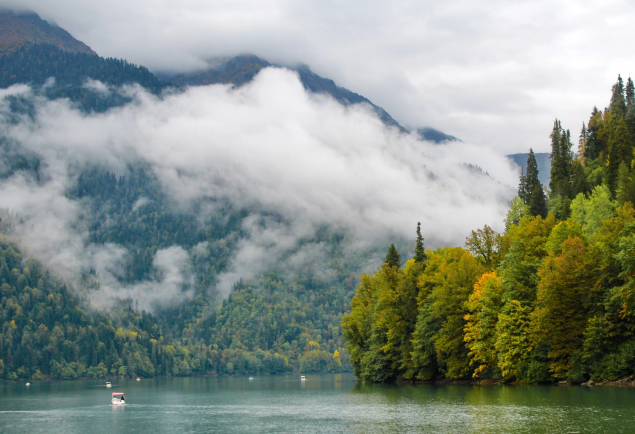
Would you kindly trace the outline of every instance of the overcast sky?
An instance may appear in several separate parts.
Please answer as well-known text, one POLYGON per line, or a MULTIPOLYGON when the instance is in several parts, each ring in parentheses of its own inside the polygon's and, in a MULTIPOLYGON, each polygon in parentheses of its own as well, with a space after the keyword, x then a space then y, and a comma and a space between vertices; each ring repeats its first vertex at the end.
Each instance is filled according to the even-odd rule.
POLYGON ((607 106, 611 87, 620 73, 624 78, 635 72, 635 2, 618 0, 588 1, 439 1, 375 0, 353 1, 173 0, 22 0, 12 3, 32 9, 48 20, 56 22, 103 56, 119 57, 149 67, 152 71, 167 70, 180 71, 202 67, 203 59, 251 52, 274 63, 306 63, 317 73, 365 96, 388 111, 399 122, 410 127, 431 126, 475 144, 489 145, 504 153, 525 152, 532 146, 537 153, 549 151, 549 135, 554 117, 559 117, 575 138, 594 105, 607 106))

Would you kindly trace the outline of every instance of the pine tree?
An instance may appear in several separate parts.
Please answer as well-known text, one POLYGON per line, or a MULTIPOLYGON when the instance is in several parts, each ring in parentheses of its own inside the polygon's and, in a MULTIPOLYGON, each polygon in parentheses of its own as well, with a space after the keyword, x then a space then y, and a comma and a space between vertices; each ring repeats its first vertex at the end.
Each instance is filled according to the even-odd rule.
POLYGON ((519 189, 519 196, 523 201, 524 204, 529 206, 529 213, 534 216, 539 215, 544 218, 547 214, 547 209, 545 196, 543 187, 538 178, 539 171, 537 167, 537 163, 532 149, 530 149, 529 155, 527 161, 527 171, 525 175, 521 177, 521 183, 519 189))
POLYGON ((618 75, 618 81, 613 85, 612 90, 612 95, 610 105, 610 110, 613 115, 616 115, 622 118, 625 116, 626 112, 626 98, 625 100, 623 81, 620 75, 618 75))
POLYGON ((417 234, 414 259, 416 263, 421 263, 425 264, 427 260, 427 256, 425 252, 424 243, 424 239, 421 234, 421 230, 420 227, 422 223, 418 222, 417 227, 417 234))
POLYGON ((619 167, 618 173, 616 195, 616 199, 619 205, 623 205, 625 202, 629 202, 633 203, 635 200, 635 186, 629 169, 625 162, 622 162, 619 167))
POLYGON ((388 267, 393 267, 400 268, 401 263, 401 259, 399 254, 394 244, 391 244, 391 245, 388 250, 385 260, 384 264, 388 267))
POLYGON ((578 159, 579 157, 583 163, 586 156, 586 148, 588 136, 588 130, 584 122, 583 123, 579 138, 578 155, 578 159))
POLYGON ((589 186, 581 159, 576 159, 573 163, 571 171, 571 180, 572 196, 575 197, 581 193, 586 194, 590 192, 590 188, 589 186))
POLYGON ((557 218, 563 219, 567 218, 569 205, 572 195, 570 178, 573 156, 571 151, 570 130, 564 131, 559 121, 556 118, 551 135, 552 145, 551 159, 552 163, 551 168, 550 191, 549 200, 549 210, 555 214, 557 218))
POLYGON ((625 89, 626 96, 626 100, 625 100, 627 112, 632 110, 635 109, 635 87, 631 78, 630 76, 627 81, 626 90, 625 89))
POLYGON ((525 204, 525 200, 527 200, 528 196, 527 185, 527 181, 526 177, 524 173, 524 169, 525 168, 521 167, 521 173, 518 192, 517 196, 523 201, 523 204, 525 204))
POLYGON ((599 158, 602 154, 606 152, 607 142, 603 140, 604 136, 603 132, 604 128, 604 122, 603 113, 594 106, 588 124, 586 138, 585 154, 584 155, 586 161, 593 161, 599 158))

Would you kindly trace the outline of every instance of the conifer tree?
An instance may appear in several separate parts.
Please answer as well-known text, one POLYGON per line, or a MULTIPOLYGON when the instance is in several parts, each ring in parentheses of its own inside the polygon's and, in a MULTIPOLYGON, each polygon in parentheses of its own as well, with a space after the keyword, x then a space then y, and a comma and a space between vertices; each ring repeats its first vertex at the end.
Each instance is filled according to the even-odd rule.
POLYGON ((578 158, 580 158, 583 162, 586 155, 586 147, 588 136, 588 130, 584 122, 583 123, 579 138, 578 153, 578 158))
POLYGON ((631 78, 630 76, 627 81, 626 89, 625 90, 626 96, 625 100, 627 112, 632 110, 635 109, 635 87, 631 78))
POLYGON ((539 215, 544 218, 547 214, 547 209, 545 196, 543 187, 538 178, 539 173, 533 149, 530 149, 529 155, 527 161, 527 171, 525 175, 521 177, 521 183, 519 187, 519 196, 523 201, 524 204, 529 206, 529 213, 534 216, 539 215))
POLYGON ((401 259, 399 254, 394 244, 391 244, 391 245, 388 250, 385 260, 384 264, 388 267, 393 267, 400 268, 401 263, 401 259))
POLYGON ((576 159, 573 163, 571 171, 571 182, 572 196, 575 197, 581 193, 586 194, 590 192, 589 184, 588 184, 581 159, 576 159))
POLYGON ((626 101, 624 93, 625 89, 624 88, 623 81, 620 74, 618 76, 618 81, 613 85, 612 90, 612 95, 610 105, 610 110, 613 115, 616 115, 622 118, 626 115, 626 101))
POLYGON ((570 137, 570 133, 567 129, 566 133, 562 127, 559 120, 555 119, 554 126, 550 136, 552 140, 551 164, 550 195, 550 199, 555 196, 560 195, 566 198, 570 197, 569 179, 572 162, 572 158, 570 137))
POLYGON ((626 113, 626 99, 624 93, 625 89, 620 75, 618 75, 618 80, 612 87, 612 94, 608 114, 609 138, 608 142, 609 148, 609 158, 607 172, 608 186, 614 198, 618 187, 617 180, 619 173, 619 166, 624 161, 629 167, 632 159, 632 150, 629 141, 629 134, 625 119, 626 113))
POLYGON ((414 259, 416 263, 421 263, 425 264, 427 260, 427 256, 425 252, 424 243, 424 239, 421 234, 421 230, 420 227, 422 223, 418 222, 417 227, 417 234, 414 259))
POLYGON ((606 152, 607 143, 603 139, 604 122, 603 113, 594 106, 589 120, 587 128, 586 143, 584 156, 586 160, 592 161, 597 159, 601 156, 603 152, 606 152))

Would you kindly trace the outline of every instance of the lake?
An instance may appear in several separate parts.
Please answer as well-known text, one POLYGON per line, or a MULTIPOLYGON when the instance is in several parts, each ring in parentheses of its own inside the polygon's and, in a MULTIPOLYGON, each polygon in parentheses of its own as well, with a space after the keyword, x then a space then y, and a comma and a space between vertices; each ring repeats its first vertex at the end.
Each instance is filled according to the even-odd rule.
POLYGON ((104 381, 78 381, 24 384, 0 383, 0 432, 5 433, 164 433, 409 433, 628 433, 635 432, 635 390, 624 388, 591 388, 580 386, 485 386, 459 385, 365 385, 356 383, 353 374, 307 375, 307 382, 301 382, 298 375, 254 377, 252 381, 245 377, 175 378, 166 379, 114 380, 112 389, 107 389, 104 381), (110 392, 125 392, 127 404, 122 407, 110 406, 110 392))

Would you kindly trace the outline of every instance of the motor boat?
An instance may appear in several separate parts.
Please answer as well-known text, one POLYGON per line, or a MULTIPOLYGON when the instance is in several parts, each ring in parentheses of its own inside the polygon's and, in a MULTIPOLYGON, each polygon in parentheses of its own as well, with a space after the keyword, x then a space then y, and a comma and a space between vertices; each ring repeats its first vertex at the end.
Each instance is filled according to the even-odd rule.
POLYGON ((111 388, 112 387, 111 382, 106 381, 108 382, 106 382, 106 387, 109 388, 111 388))
POLYGON ((140 381, 140 377, 138 377, 137 376, 136 381, 140 381))
POLYGON ((306 380, 305 376, 301 376, 301 381, 305 381, 306 380))
POLYGON ((114 392, 116 393, 112 393, 111 404, 114 405, 125 405, 125 398, 124 393, 120 393, 114 392))

